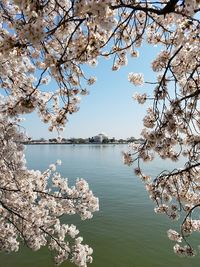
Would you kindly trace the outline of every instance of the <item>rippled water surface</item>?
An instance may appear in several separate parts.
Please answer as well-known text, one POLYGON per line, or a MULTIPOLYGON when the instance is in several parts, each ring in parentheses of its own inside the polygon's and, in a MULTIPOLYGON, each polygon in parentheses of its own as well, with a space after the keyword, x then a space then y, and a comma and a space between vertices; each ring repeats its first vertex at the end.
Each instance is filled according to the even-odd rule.
MULTIPOLYGON (((172 250, 173 242, 169 241, 166 235, 167 230, 174 227, 173 223, 166 217, 154 214, 153 209, 153 205, 149 199, 141 181, 134 176, 132 168, 123 165, 121 151, 125 150, 127 146, 121 145, 29 145, 26 150, 27 162, 30 168, 43 170, 58 159, 62 159, 62 164, 58 169, 64 177, 68 177, 71 185, 77 177, 83 177, 88 181, 95 195, 99 197, 100 203, 100 211, 94 214, 94 219, 81 222, 79 218, 75 216, 68 217, 64 220, 68 223, 75 223, 80 230, 80 235, 84 237, 84 241, 90 245, 94 250, 94 262, 88 266, 95 267, 186 267, 190 266, 195 267, 200 266, 200 256, 190 259, 186 259, 175 256, 172 250)), ((24 247, 19 252, 8 254, 0 254, 0 267, 54 267, 50 253, 45 248, 37 252, 33 252, 24 247)), ((173 168, 173 165, 168 161, 157 160, 145 166, 146 172, 155 175, 164 169, 173 168)), ((70 263, 65 262, 62 266, 70 267, 75 266, 70 263)), ((199 236, 194 236, 194 241, 197 242, 199 236)))

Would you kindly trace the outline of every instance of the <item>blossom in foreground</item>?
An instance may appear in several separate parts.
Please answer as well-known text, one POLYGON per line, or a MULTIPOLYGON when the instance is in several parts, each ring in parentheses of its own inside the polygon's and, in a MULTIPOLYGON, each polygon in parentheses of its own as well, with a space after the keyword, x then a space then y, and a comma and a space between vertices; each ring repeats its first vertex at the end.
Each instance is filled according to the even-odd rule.
POLYGON ((128 76, 128 81, 132 83, 133 85, 138 86, 138 85, 140 86, 144 84, 144 79, 143 74, 139 73, 129 73, 128 76))
POLYGON ((173 249, 174 249, 175 254, 179 255, 177 256, 186 257, 184 256, 192 257, 196 255, 196 251, 192 249, 193 248, 187 245, 183 246, 181 246, 178 244, 176 244, 173 249))
POLYGON ((129 166, 133 163, 133 160, 131 154, 127 152, 122 152, 123 156, 124 165, 125 164, 129 166))
POLYGON ((168 238, 173 241, 182 242, 182 238, 180 234, 175 231, 176 230, 169 229, 167 232, 168 238))
POLYGON ((24 158, 24 147, 21 143, 25 140, 25 136, 18 131, 18 126, 14 120, 10 120, 0 114, 0 134, 3 141, 1 145, 0 165, 1 173, 0 180, 1 184, 0 189, 0 251, 15 252, 19 250, 21 242, 25 242, 28 247, 35 251, 39 250, 42 246, 47 246, 55 255, 54 260, 56 264, 60 264, 66 260, 70 260, 80 267, 85 266, 92 261, 92 249, 87 245, 82 243, 83 239, 78 236, 79 232, 75 225, 71 224, 61 223, 61 218, 65 215, 69 215, 78 214, 83 221, 92 218, 94 212, 99 210, 99 205, 98 198, 95 197, 89 187, 88 183, 83 178, 77 179, 74 187, 69 187, 67 178, 63 178, 57 171, 57 165, 61 164, 60 159, 54 164, 50 164, 49 168, 44 172, 27 169, 26 162, 24 158))
POLYGON ((134 93, 133 98, 134 100, 138 101, 139 104, 144 104, 146 102, 147 98, 147 94, 146 93, 142 94, 134 93))

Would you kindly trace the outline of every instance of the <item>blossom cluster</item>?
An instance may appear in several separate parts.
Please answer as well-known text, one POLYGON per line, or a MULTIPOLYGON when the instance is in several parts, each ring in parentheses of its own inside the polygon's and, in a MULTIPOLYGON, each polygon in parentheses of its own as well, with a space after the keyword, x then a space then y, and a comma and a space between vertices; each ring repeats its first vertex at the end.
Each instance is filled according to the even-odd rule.
POLYGON ((143 76, 141 73, 129 73, 128 78, 129 81, 136 86, 141 85, 143 85, 144 81, 143 76))
POLYGON ((0 165, 1 173, 0 180, 1 184, 0 189, 0 250, 8 252, 13 251, 18 251, 22 239, 28 247, 35 251, 46 245, 50 250, 55 252, 55 263, 59 264, 68 259, 75 263, 78 266, 85 266, 92 261, 92 249, 87 245, 82 244, 82 238, 78 237, 79 231, 74 225, 62 224, 60 220, 61 216, 68 215, 79 214, 82 220, 88 219, 92 218, 94 212, 99 209, 98 197, 97 199, 89 188, 88 183, 83 179, 77 179, 75 186, 69 187, 67 178, 63 178, 56 170, 57 166, 62 163, 58 160, 55 164, 51 164, 47 170, 43 172, 27 169, 24 154, 24 147, 21 143, 25 140, 24 135, 20 133, 16 121, 6 119, 2 115, 0 118, 0 132, 1 146, 0 165))
POLYGON ((147 97, 146 93, 142 94, 135 93, 133 96, 133 99, 137 101, 138 101, 139 104, 144 104, 146 102, 147 98, 147 97))
POLYGON ((192 257, 196 255, 196 251, 191 247, 187 245, 183 246, 183 247, 178 244, 177 243, 174 247, 174 251, 176 255, 177 254, 179 256, 183 257, 187 256, 188 257, 192 257))
MULTIPOLYGON (((200 22, 196 15, 199 12, 200 2, 195 0, 193 1, 184 1, 183 5, 179 4, 179 1, 175 1, 174 7, 169 5, 174 1, 168 1, 164 7, 161 1, 154 10, 155 6, 147 4, 146 9, 139 2, 135 10, 135 19, 141 22, 135 23, 137 30, 145 32, 142 36, 149 44, 158 46, 162 49, 153 60, 151 66, 152 70, 155 74, 155 81, 147 81, 146 84, 151 84, 150 88, 154 87, 152 92, 148 91, 148 98, 146 93, 134 94, 133 98, 140 104, 144 104, 148 99, 152 101, 152 105, 147 109, 147 113, 143 119, 143 128, 141 134, 143 141, 140 145, 129 146, 128 156, 128 160, 124 160, 126 165, 137 164, 133 172, 145 183, 145 187, 149 194, 150 199, 154 201, 156 206, 154 211, 159 214, 166 214, 171 220, 179 220, 180 216, 185 216, 185 220, 180 226, 180 234, 175 231, 170 229, 168 232, 169 239, 178 242, 184 242, 195 231, 200 231, 199 220, 196 220, 193 211, 198 209, 200 204, 199 197, 200 180, 199 169, 200 165, 199 161, 200 157, 199 134, 200 127, 199 120, 199 91, 200 81, 199 77, 200 73, 199 62, 200 58, 199 47, 200 22), (182 168, 176 168, 170 171, 163 171, 151 180, 148 175, 143 173, 142 162, 151 161, 156 157, 170 160, 176 163, 183 156, 186 163, 182 168), (148 18, 152 23, 147 24, 148 18)), ((186 256, 194 256, 196 252, 186 241, 186 246, 174 245, 174 252, 179 255, 186 256)), ((130 73, 127 79, 136 86, 144 83, 142 74, 130 73)))

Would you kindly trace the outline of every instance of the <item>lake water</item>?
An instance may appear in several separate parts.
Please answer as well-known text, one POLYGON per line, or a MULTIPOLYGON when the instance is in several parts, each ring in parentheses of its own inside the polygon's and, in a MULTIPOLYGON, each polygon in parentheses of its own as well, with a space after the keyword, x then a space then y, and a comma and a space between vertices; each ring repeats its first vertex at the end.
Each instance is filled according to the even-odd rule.
MULTIPOLYGON (((185 267, 191 266, 195 267, 199 266, 200 255, 194 258, 180 258, 173 254, 173 242, 168 240, 166 232, 169 228, 174 228, 174 223, 164 216, 154 214, 153 210, 154 206, 149 199, 142 183, 138 178, 134 176, 132 168, 123 165, 121 151, 126 150, 126 145, 28 145, 26 151, 27 163, 30 168, 44 170, 58 159, 62 159, 62 164, 58 169, 64 177, 68 177, 72 185, 77 177, 84 177, 89 183, 91 188, 100 201, 100 211, 94 214, 94 218, 90 220, 82 221, 76 216, 66 217, 65 222, 76 224, 80 231, 80 235, 84 237, 84 242, 90 245, 94 250, 93 256, 94 262, 88 266, 95 267, 185 267)), ((7 254, 0 253, 0 267, 54 267, 51 256, 45 248, 37 252, 33 252, 23 246, 20 252, 7 254)), ((156 160, 155 162, 145 165, 146 172, 155 175, 164 169, 174 168, 169 161, 156 160)), ((76 265, 66 262, 60 266, 72 267, 76 265)), ((196 243, 199 236, 195 235, 194 242, 196 243)), ((181 165, 180 161, 177 165, 181 165)))

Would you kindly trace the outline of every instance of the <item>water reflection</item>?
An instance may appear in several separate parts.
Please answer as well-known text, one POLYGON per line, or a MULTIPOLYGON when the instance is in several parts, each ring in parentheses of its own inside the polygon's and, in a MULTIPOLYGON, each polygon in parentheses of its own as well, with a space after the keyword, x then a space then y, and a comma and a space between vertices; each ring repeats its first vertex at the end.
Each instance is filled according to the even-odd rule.
MULTIPOLYGON (((133 175, 133 169, 123 165, 121 151, 126 150, 126 145, 39 145, 31 146, 27 147, 26 153, 28 164, 30 168, 45 170, 50 163, 54 162, 58 159, 62 159, 62 164, 59 170, 64 177, 68 177, 72 185, 76 177, 83 177, 87 179, 93 191, 100 198, 100 212, 96 213, 92 220, 80 222, 79 218, 75 216, 63 218, 68 223, 74 223, 79 227, 85 242, 91 245, 94 249, 94 262, 90 267, 169 267, 186 267, 190 266, 195 267, 199 266, 199 257, 192 259, 182 259, 174 255, 172 249, 173 243, 167 239, 166 232, 173 225, 169 219, 164 216, 158 216, 153 213, 153 203, 150 201, 141 181, 133 175)), ((45 248, 36 253, 24 248, 18 253, 12 253, 8 255, 0 254, 1 267, 53 267, 51 256, 45 248)), ((155 175, 164 168, 174 168, 174 165, 167 161, 158 160, 145 166, 145 172, 155 175)), ((65 262, 62 266, 72 267, 73 265, 65 262)), ((179 168, 183 162, 179 162, 178 164, 179 168)))

